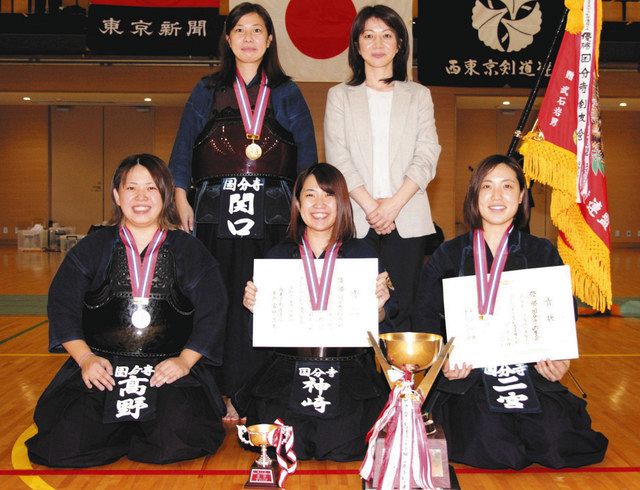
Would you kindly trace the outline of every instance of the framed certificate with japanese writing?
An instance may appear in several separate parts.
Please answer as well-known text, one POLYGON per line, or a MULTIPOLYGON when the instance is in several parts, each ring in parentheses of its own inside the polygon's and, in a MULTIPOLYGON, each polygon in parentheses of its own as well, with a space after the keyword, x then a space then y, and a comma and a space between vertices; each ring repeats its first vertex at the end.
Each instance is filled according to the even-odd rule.
POLYGON ((455 344, 450 357, 450 364, 460 366, 464 362, 477 368, 501 365, 534 362, 544 359, 570 359, 578 357, 575 317, 569 266, 564 265, 502 272, 493 315, 479 316, 475 276, 458 277, 443 280, 444 306, 448 339, 455 337, 455 344))
MULTIPOLYGON (((303 261, 299 259, 255 259, 254 264, 254 282, 257 288, 253 322, 253 345, 257 347, 368 347, 367 331, 372 331, 377 338, 378 328, 378 310, 375 289, 378 266, 378 259, 336 259, 326 309, 312 310, 309 290, 303 268, 303 261)), ((323 260, 316 259, 314 263, 318 276, 322 274, 323 260)))

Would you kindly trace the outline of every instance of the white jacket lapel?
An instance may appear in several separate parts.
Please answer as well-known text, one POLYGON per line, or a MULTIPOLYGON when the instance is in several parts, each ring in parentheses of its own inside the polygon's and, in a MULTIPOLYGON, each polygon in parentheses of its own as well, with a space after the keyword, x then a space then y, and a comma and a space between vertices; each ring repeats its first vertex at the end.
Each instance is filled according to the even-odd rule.
POLYGON ((356 140, 360 155, 358 167, 363 172, 363 176, 370 186, 371 180, 372 145, 371 126, 370 116, 365 84, 357 86, 348 86, 348 96, 352 119, 355 135, 352 135, 356 140))
POLYGON ((394 85, 389 132, 389 163, 391 167, 394 163, 395 158, 401 145, 404 141, 403 132, 405 121, 410 109, 411 98, 411 94, 409 90, 408 84, 395 80, 394 85))

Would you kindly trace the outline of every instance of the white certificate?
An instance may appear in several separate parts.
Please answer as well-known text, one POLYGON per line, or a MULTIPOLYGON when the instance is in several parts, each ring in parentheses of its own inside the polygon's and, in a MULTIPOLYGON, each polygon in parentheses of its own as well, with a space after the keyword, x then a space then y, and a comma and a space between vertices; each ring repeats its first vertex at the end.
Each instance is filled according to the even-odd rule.
MULTIPOLYGON (((377 339, 378 332, 378 310, 375 292, 378 264, 378 259, 336 259, 327 310, 312 311, 309 293, 301 259, 255 259, 254 264, 254 280, 257 290, 253 321, 253 345, 257 347, 368 347, 367 331, 371 331, 377 339)), ((316 274, 321 278, 323 259, 315 259, 316 274)))
POLYGON ((578 357, 574 310, 569 267, 565 265, 503 272, 498 290, 494 315, 485 315, 483 320, 479 318, 477 303, 476 276, 443 279, 443 287, 447 337, 456 339, 450 358, 450 363, 460 365, 465 362, 476 368, 519 363, 536 362, 543 359, 570 359, 578 357))

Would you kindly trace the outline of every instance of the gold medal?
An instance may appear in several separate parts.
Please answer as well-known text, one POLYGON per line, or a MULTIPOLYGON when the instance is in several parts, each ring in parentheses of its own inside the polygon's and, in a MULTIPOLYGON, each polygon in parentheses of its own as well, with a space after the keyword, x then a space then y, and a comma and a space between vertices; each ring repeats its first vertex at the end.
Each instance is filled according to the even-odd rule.
POLYGON ((244 82, 238 71, 236 74, 236 80, 233 85, 234 91, 242 119, 243 125, 246 132, 246 138, 252 141, 245 149, 245 154, 248 159, 254 161, 261 157, 262 153, 262 149, 256 142, 260 137, 270 93, 267 76, 263 71, 254 110, 252 111, 251 106, 244 82))
POLYGON ((257 160, 262 154, 262 150, 260 146, 253 141, 252 142, 252 143, 246 147, 245 152, 246 156, 251 160, 257 160))

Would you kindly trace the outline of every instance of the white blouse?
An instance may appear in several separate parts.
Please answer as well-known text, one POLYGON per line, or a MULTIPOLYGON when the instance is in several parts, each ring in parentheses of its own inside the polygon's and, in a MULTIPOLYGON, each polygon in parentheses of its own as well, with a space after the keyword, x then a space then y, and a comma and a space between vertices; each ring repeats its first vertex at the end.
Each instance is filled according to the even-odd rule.
POLYGON ((390 197, 393 195, 390 178, 389 143, 390 122, 393 91, 378 91, 368 87, 366 88, 372 133, 372 151, 373 159, 372 164, 373 188, 369 190, 374 199, 390 197))

